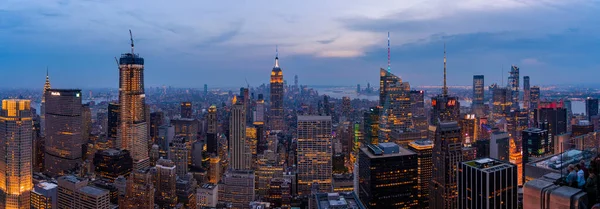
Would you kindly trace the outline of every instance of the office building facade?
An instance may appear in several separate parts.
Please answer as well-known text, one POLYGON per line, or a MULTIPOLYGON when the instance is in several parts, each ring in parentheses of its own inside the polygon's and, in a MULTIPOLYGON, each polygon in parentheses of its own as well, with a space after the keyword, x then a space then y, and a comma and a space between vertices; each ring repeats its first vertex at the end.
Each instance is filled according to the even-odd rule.
POLYGON ((470 208, 474 209, 479 208, 516 209, 518 205, 517 182, 517 169, 515 165, 506 162, 488 158, 484 158, 476 160, 461 162, 458 171, 458 208, 470 208))
POLYGON ((94 154, 93 163, 95 167, 95 173, 100 177, 110 182, 114 182, 115 179, 120 176, 128 176, 133 169, 133 160, 128 150, 108 149, 104 150, 100 150, 94 154))
POLYGON ((332 172, 332 121, 331 116, 297 116, 297 153, 298 191, 299 195, 307 195, 311 193, 312 184, 318 183, 318 192, 328 192, 331 190, 332 172))
POLYGON ((269 120, 270 126, 269 126, 271 130, 284 130, 285 126, 284 115, 283 103, 284 95, 283 75, 282 70, 279 65, 278 54, 275 58, 275 65, 271 71, 270 84, 270 102, 269 109, 270 107, 269 116, 269 120))
POLYGON ((418 202, 421 208, 429 208, 429 186, 432 176, 432 172, 433 166, 432 161, 432 157, 433 141, 426 139, 415 140, 415 141, 408 144, 408 149, 416 153, 417 155, 417 160, 418 192, 418 202))
POLYGON ((81 166, 83 154, 82 145, 84 144, 82 134, 82 119, 81 90, 51 89, 46 92, 46 110, 45 108, 46 119, 45 164, 46 172, 52 176, 61 175, 67 172, 71 172, 81 166))
POLYGON ((0 208, 29 208, 30 202, 31 191, 33 187, 32 178, 32 171, 33 153, 32 149, 33 125, 33 114, 30 108, 30 100, 8 99, 2 101, 2 108, 0 114, 0 208))

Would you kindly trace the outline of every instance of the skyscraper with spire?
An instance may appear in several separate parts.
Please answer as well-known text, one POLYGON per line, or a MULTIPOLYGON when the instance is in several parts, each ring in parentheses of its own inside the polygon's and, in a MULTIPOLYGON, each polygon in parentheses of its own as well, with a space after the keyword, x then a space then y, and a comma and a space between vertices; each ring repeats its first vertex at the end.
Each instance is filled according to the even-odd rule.
POLYGON ((128 150, 131 152, 134 163, 134 168, 139 169, 149 167, 148 138, 148 127, 146 115, 145 95, 144 84, 144 58, 134 53, 134 47, 133 38, 131 38, 131 53, 122 54, 118 61, 120 77, 119 86, 120 121, 121 122, 118 134, 117 144, 120 144, 120 148, 128 150))
POLYGON ((284 95, 283 80, 283 75, 282 70, 279 65, 278 56, 278 50, 276 49, 275 65, 272 70, 270 80, 270 107, 269 122, 271 130, 284 130, 284 122, 283 99, 284 95))
POLYGON ((391 132, 398 129, 403 130, 411 127, 412 125, 411 99, 410 94, 410 84, 407 82, 403 82, 401 78, 391 73, 390 60, 390 45, 389 32, 388 35, 388 65, 387 70, 380 68, 380 94, 379 101, 382 108, 380 120, 380 130, 379 137, 380 141, 387 141, 391 132))
POLYGON ((517 110, 520 108, 519 103, 519 94, 520 80, 519 69, 516 65, 512 65, 511 68, 510 75, 508 79, 509 81, 509 87, 511 90, 511 97, 512 105, 511 110, 517 110))
POLYGON ((446 67, 446 47, 444 43, 444 62, 443 79, 443 83, 442 94, 436 96, 431 99, 432 111, 431 110, 430 124, 435 125, 439 124, 439 122, 452 121, 458 121, 460 114, 460 105, 459 101, 457 97, 449 96, 448 93, 447 81, 446 76, 447 72, 446 67))
POLYGON ((40 107, 40 119, 41 117, 40 124, 40 132, 42 136, 45 136, 45 99, 46 101, 45 95, 47 90, 51 89, 51 84, 50 84, 48 68, 46 70, 46 78, 43 91, 41 104, 40 107))

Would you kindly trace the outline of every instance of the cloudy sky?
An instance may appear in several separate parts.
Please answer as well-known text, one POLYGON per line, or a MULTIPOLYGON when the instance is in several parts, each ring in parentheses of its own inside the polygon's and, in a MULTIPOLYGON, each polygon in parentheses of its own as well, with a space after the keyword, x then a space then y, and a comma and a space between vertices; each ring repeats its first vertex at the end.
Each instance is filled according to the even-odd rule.
POLYGON ((352 85, 378 82, 378 69, 387 65, 387 31, 391 33, 392 71, 415 86, 441 84, 443 45, 447 44, 449 85, 470 85, 473 73, 486 75, 486 84, 501 82, 501 76, 506 77, 510 64, 517 64, 521 69, 521 75, 529 75, 533 84, 595 84, 600 76, 600 0, 497 0, 493 1, 473 0, 389 0, 369 1, 347 0, 308 0, 300 1, 246 0, 226 1, 180 0, 175 1, 153 0, 1 0, 0 7, 0 88, 42 88, 46 66, 49 67, 53 86, 63 88, 118 87, 118 72, 114 57, 130 50, 128 29, 133 31, 137 52, 146 59, 146 86, 200 87, 205 83, 211 86, 233 87, 245 85, 245 79, 254 86, 267 82, 274 62, 275 46, 279 45, 280 61, 286 79, 291 83, 294 75, 298 75, 301 84, 322 85, 352 85))

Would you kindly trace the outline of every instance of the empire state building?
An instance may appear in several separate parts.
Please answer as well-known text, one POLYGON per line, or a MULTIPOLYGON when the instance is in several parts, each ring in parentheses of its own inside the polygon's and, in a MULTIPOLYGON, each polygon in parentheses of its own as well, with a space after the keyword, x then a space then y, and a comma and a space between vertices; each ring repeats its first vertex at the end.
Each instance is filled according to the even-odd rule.
POLYGON ((270 107, 269 122, 271 130, 284 130, 284 122, 283 99, 284 95, 283 80, 283 76, 282 71, 279 65, 278 56, 278 52, 275 58, 275 65, 272 70, 270 80, 270 107))
POLYGON ((149 166, 148 139, 148 125, 146 115, 145 93, 144 86, 144 59, 133 51, 134 48, 133 39, 131 39, 131 53, 122 54, 118 61, 119 67, 119 91, 120 119, 121 123, 118 132, 118 139, 117 144, 122 148, 130 151, 133 159, 135 169, 145 168, 149 166))

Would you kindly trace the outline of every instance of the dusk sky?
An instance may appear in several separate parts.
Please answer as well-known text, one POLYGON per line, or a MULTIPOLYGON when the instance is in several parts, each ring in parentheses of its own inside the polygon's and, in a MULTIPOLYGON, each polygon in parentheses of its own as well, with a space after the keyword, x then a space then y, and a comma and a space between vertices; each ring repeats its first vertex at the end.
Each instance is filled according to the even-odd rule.
POLYGON ((47 65, 54 88, 84 88, 105 87, 118 88, 118 70, 114 58, 130 50, 128 29, 132 29, 135 42, 135 51, 145 58, 145 81, 147 87, 165 86, 201 88, 205 83, 212 87, 234 87, 246 85, 245 78, 253 87, 267 82, 274 62, 275 46, 279 45, 280 63, 287 83, 293 83, 293 76, 298 75, 301 84, 318 85, 355 85, 378 84, 378 69, 387 65, 387 31, 391 33, 391 70, 413 86, 442 84, 443 46, 445 41, 448 49, 448 85, 470 85, 474 74, 486 75, 486 85, 506 79, 510 65, 515 64, 521 68, 521 76, 530 75, 532 85, 567 84, 596 84, 600 75, 600 0, 401 0, 360 1, 356 0, 292 1, 241 0, 237 1, 163 0, 1 0, 0 8, 0 88, 42 88, 47 65))

